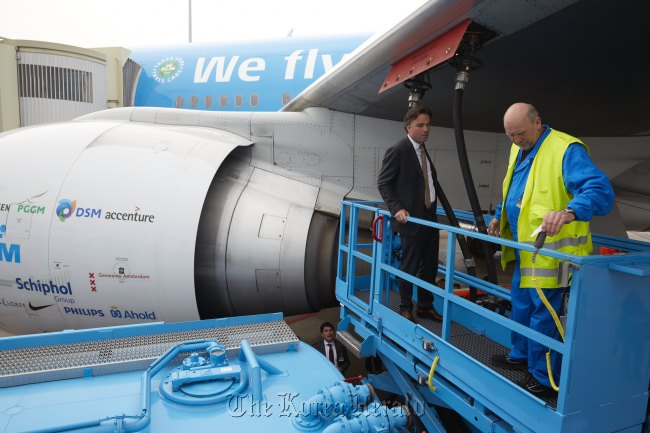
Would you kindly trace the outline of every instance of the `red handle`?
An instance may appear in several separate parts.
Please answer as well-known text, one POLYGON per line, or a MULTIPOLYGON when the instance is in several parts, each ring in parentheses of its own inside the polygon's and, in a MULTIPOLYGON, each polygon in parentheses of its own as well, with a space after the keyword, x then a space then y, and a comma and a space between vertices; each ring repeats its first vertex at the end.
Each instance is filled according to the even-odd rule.
POLYGON ((372 238, 376 241, 381 243, 383 239, 383 215, 379 215, 373 220, 372 225, 372 238), (380 222, 379 229, 379 235, 376 235, 376 230, 377 222, 380 222))
POLYGON ((347 378, 344 379, 344 382, 348 383, 360 381, 364 378, 363 377, 362 375, 358 375, 353 377, 347 378))

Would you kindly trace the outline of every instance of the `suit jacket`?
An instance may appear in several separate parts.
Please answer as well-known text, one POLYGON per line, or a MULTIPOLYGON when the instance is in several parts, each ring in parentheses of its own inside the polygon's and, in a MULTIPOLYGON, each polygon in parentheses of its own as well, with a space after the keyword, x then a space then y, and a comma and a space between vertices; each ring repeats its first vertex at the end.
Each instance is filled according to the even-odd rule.
MULTIPOLYGON (((335 347, 338 359, 337 358, 338 367, 343 374, 344 374, 347 369, 350 365, 347 350, 339 341, 335 339, 333 343, 335 347)), ((321 339, 312 346, 323 354, 327 359, 327 354, 325 348, 325 344, 323 339, 321 339)))
MULTIPOLYGON (((388 149, 385 154, 377 182, 378 189, 392 215, 391 226, 394 231, 409 236, 417 234, 419 226, 413 223, 399 224, 393 216, 400 210, 405 208, 412 217, 424 219, 426 208, 424 202, 424 180, 422 170, 416 152, 410 139, 406 137, 388 149)), ((431 161, 427 153, 427 161, 435 185, 437 176, 431 161)), ((435 201, 431 206, 436 206, 435 201)))

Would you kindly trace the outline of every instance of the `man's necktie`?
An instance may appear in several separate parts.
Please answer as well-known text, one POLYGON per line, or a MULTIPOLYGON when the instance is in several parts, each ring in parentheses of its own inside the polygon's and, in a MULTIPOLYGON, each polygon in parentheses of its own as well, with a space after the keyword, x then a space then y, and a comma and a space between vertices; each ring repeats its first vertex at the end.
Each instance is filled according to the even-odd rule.
POLYGON ((333 348, 331 343, 329 343, 327 344, 328 348, 328 357, 331 362, 335 365, 336 365, 333 348))
POLYGON ((430 191, 429 183, 428 166, 428 161, 426 155, 424 143, 420 145, 421 166, 424 180, 424 192, 425 196, 424 200, 425 206, 428 210, 431 206, 430 191))

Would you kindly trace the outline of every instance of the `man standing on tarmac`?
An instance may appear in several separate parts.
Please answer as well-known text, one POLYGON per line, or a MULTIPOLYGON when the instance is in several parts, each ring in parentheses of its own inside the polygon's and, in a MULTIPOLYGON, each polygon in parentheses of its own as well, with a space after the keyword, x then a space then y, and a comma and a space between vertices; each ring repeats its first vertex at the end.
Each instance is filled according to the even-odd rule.
MULTIPOLYGON (((400 235, 402 252, 401 263, 401 270, 412 275, 418 275, 421 279, 434 285, 437 273, 439 246, 439 230, 408 222, 408 216, 436 222, 436 193, 435 189, 436 171, 425 149, 425 142, 429 136, 431 117, 431 109, 417 106, 410 109, 405 115, 404 124, 407 136, 388 149, 385 154, 377 182, 379 192, 386 203, 392 215, 391 228, 400 235)), ((415 311, 419 318, 441 321, 441 317, 433 307, 433 294, 428 290, 419 288, 417 305, 415 311)), ((409 320, 414 321, 412 310, 412 283, 399 278, 400 314, 409 320)))
POLYGON ((332 362, 343 375, 350 365, 350 361, 348 355, 347 350, 336 338, 336 330, 333 324, 329 322, 325 322, 320 325, 320 331, 322 339, 312 345, 332 362))
MULTIPOLYGON (((536 109, 531 104, 515 103, 504 114, 504 131, 512 141, 509 164, 503 184, 503 200, 497 207, 488 229, 489 234, 521 242, 533 243, 531 236, 538 227, 547 234, 543 247, 574 255, 588 255, 592 250, 589 222, 594 215, 600 216, 608 214, 613 206, 614 192, 608 177, 592 163, 585 144, 576 138, 543 125, 536 109)), ((558 280, 559 260, 541 255, 534 257, 532 253, 502 246, 502 267, 514 260, 515 268, 511 286, 512 320, 557 339, 560 335, 550 312, 537 294, 536 285, 540 288, 557 313, 560 309, 563 294, 568 288, 560 286, 558 280)), ((520 385, 541 398, 554 396, 546 361, 546 347, 513 332, 511 338, 513 348, 508 354, 492 356, 492 364, 501 368, 528 370, 529 375, 520 385)), ((551 357, 554 382, 559 380, 561 357, 554 352, 551 357)))

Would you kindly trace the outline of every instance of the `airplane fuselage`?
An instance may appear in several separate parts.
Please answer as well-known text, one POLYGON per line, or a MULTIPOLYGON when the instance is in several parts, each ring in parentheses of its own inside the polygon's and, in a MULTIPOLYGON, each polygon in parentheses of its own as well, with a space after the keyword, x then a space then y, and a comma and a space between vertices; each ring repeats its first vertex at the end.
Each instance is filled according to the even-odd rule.
POLYGON ((289 38, 274 40, 211 44, 196 44, 173 47, 134 49, 131 58, 142 67, 135 94, 134 106, 145 106, 197 109, 211 111, 276 111, 289 101, 319 77, 333 68, 366 39, 368 34, 341 37, 303 38, 289 38))

